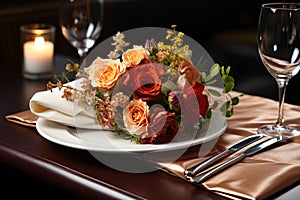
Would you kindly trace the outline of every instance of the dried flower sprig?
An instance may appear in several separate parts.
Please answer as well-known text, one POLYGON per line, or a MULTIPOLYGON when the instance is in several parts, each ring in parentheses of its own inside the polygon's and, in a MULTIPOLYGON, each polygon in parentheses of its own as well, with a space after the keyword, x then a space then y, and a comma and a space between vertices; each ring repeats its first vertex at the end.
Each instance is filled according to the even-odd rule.
POLYGON ((124 53, 124 48, 128 46, 129 46, 130 43, 125 42, 124 38, 125 38, 124 34, 123 34, 119 32, 116 32, 118 33, 114 36, 113 37, 114 43, 113 41, 112 45, 115 46, 115 50, 114 51, 110 51, 109 55, 108 53, 108 58, 112 59, 116 59, 121 56, 120 52, 124 53))
POLYGON ((166 40, 169 40, 171 44, 166 44, 160 41, 157 44, 158 49, 164 54, 163 64, 164 64, 172 68, 176 71, 178 67, 184 58, 191 58, 193 52, 189 49, 189 45, 183 45, 183 39, 184 33, 182 32, 177 32, 176 29, 176 25, 173 25, 171 26, 173 30, 168 30, 167 33, 166 40))

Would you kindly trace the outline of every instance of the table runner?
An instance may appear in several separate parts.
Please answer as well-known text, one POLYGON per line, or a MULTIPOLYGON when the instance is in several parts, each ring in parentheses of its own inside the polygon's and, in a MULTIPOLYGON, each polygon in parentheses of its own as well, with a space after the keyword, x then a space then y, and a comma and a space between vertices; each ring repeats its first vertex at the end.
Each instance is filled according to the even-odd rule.
MULTIPOLYGON (((245 158, 242 162, 238 163, 204 182, 198 185, 228 198, 235 199, 263 199, 291 185, 300 179, 300 135, 289 139, 288 143, 250 157, 245 158)), ((268 99, 256 96, 243 94, 240 98, 240 103, 234 109, 234 115, 228 119, 228 127, 224 134, 219 139, 214 147, 208 154, 203 156, 199 147, 188 149, 183 156, 171 164, 167 163, 160 163, 166 172, 175 176, 185 179, 184 174, 184 169, 188 168, 227 148, 239 140, 247 136, 255 134, 258 127, 264 124, 276 123, 278 108, 278 102, 268 99)), ((300 106, 285 104, 285 114, 286 123, 298 128, 300 128, 300 106)), ((225 161, 231 157, 223 160, 225 161)))
MULTIPOLYGON (((209 179, 199 186, 226 197, 234 199, 263 199, 291 185, 300 179, 300 135, 290 139, 288 143, 245 159, 241 162, 229 168, 215 176, 209 179)), ((278 102, 261 97, 244 94, 243 96, 240 96, 240 103, 234 109, 234 115, 228 119, 228 127, 224 134, 219 138, 216 144, 210 152, 200 152, 201 145, 196 146, 188 149, 179 159, 172 163, 158 163, 164 171, 171 175, 184 179, 184 169, 199 163, 208 157, 217 153, 225 149, 234 143, 243 138, 250 135, 257 134, 256 128, 264 124, 274 123, 277 118, 278 106, 278 102)), ((286 123, 300 129, 300 106, 285 104, 285 114, 286 123)), ((18 121, 22 116, 17 113, 6 116, 11 122, 14 118, 18 121)), ((28 111, 20 114, 24 114, 28 120, 28 111)), ((240 92, 235 92, 231 95, 240 95, 240 92)), ((34 120, 37 116, 32 115, 34 120)), ((30 119, 30 124, 32 127, 32 122, 30 119)))

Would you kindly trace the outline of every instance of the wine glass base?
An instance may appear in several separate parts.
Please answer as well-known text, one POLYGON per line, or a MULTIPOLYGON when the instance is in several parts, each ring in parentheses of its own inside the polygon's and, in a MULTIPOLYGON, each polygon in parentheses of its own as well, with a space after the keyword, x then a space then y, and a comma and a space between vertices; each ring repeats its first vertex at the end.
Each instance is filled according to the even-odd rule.
POLYGON ((298 130, 295 128, 287 126, 271 125, 265 125, 260 127, 259 127, 257 131, 260 134, 268 135, 274 137, 272 136, 277 136, 279 135, 291 137, 292 136, 300 135, 300 130, 298 130))

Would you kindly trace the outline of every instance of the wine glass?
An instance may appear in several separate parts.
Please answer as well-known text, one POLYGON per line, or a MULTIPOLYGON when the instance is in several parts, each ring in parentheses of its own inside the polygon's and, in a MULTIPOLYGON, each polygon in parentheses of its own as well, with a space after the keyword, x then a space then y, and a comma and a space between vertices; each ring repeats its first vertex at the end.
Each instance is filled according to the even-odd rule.
POLYGON ((103 18, 104 4, 103 0, 68 0, 64 1, 59 10, 59 22, 61 27, 62 33, 71 45, 76 48, 79 55, 81 61, 85 58, 90 48, 94 45, 96 40, 99 38, 103 25, 103 18))
POLYGON ((258 43, 258 51, 261 59, 264 65, 269 72, 275 79, 278 85, 279 97, 279 108, 277 120, 275 124, 265 125, 259 127, 257 131, 260 133, 273 136, 278 135, 284 135, 291 136, 300 134, 300 131, 292 127, 285 124, 284 113, 284 106, 286 87, 290 79, 297 74, 300 68, 300 4, 296 3, 265 3, 267 4, 262 4, 259 17, 257 41, 258 43))

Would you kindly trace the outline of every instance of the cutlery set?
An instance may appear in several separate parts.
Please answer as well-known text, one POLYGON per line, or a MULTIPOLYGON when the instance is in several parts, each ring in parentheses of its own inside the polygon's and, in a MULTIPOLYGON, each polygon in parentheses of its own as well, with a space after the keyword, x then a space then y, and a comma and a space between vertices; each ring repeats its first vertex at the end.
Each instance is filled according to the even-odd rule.
POLYGON ((216 167, 209 168, 217 162, 237 152, 247 146, 259 140, 265 136, 262 134, 256 134, 258 135, 253 135, 245 138, 232 145, 232 146, 221 152, 211 157, 197 165, 185 170, 184 174, 187 180, 193 183, 201 183, 205 181, 218 173, 235 164, 247 157, 251 156, 260 152, 267 149, 276 144, 282 143, 287 141, 288 136, 278 136, 269 138, 255 145, 248 148, 238 155, 232 158, 227 161, 215 166, 216 167))

